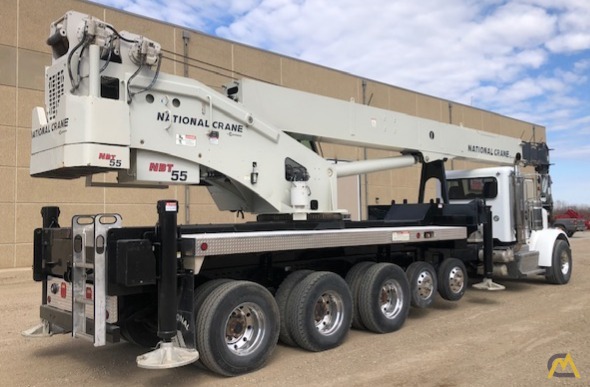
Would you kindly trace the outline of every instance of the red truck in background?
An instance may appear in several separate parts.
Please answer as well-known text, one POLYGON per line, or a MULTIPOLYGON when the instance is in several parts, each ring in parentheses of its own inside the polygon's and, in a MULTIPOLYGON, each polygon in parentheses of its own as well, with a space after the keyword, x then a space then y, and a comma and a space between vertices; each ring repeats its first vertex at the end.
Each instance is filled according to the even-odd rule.
POLYGON ((583 231, 590 228, 590 220, 585 219, 581 214, 576 211, 572 209, 569 209, 563 213, 554 216, 553 227, 561 228, 566 233, 568 237, 572 237, 575 232, 583 231))

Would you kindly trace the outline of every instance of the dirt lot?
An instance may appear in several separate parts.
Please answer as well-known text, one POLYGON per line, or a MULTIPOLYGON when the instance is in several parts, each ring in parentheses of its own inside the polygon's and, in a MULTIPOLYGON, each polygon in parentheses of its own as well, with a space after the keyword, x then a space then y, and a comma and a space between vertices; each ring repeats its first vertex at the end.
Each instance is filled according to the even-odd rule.
POLYGON ((469 290, 464 298, 457 303, 438 300, 432 308, 425 310, 411 310, 409 319, 400 331, 385 336, 353 330, 342 347, 323 353, 310 353, 280 345, 269 364, 258 372, 235 378, 222 378, 193 366, 161 371, 138 369, 134 357, 146 351, 126 343, 94 349, 90 343, 63 335, 45 339, 24 339, 19 332, 37 323, 40 285, 31 281, 30 270, 0 271, 0 385, 33 386, 124 385, 128 386, 251 385, 413 385, 438 386, 538 385, 590 384, 590 280, 590 231, 576 234, 571 240, 574 258, 574 272, 570 283, 565 286, 548 285, 541 279, 522 281, 501 281, 508 289, 502 292, 485 292, 469 290), (551 355, 569 352, 582 379, 555 378, 548 380, 547 362, 551 355))

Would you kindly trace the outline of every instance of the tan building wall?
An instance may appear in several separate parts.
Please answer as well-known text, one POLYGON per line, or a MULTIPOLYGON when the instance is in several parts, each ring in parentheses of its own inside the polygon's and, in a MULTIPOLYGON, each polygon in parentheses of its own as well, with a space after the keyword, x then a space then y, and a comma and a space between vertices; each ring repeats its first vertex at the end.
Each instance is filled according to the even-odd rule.
MULTIPOLYGON (((33 230, 41 224, 40 210, 43 205, 58 205, 61 209, 61 224, 68 225, 73 214, 89 214, 105 212, 119 212, 123 217, 125 225, 153 225, 157 218, 155 204, 158 199, 176 199, 185 204, 185 187, 172 187, 165 190, 86 188, 84 178, 75 181, 34 179, 29 176, 31 109, 44 104, 44 67, 51 62, 49 47, 45 44, 50 23, 70 10, 91 14, 123 30, 139 33, 159 42, 164 49, 179 54, 183 53, 183 28, 142 18, 79 0, 2 0, 0 16, 0 215, 0 268, 31 266, 33 230)), ((250 77, 293 88, 346 100, 353 98, 359 102, 370 101, 372 106, 395 110, 413 115, 528 139, 532 137, 533 125, 462 105, 443 100, 368 80, 363 94, 363 79, 358 77, 191 31, 188 48, 189 57, 199 60, 190 62, 189 75, 217 89, 232 78, 250 77)), ((376 173, 360 179, 362 206, 406 198, 416 201, 419 169, 415 167, 397 171, 376 173)), ((235 222, 235 214, 218 212, 205 188, 190 187, 190 223, 235 222)), ((324 157, 350 160, 388 156, 394 153, 358 148, 321 144, 324 157)), ((167 53, 168 60, 163 61, 162 72, 184 75, 183 57, 167 53)), ((472 167, 476 164, 454 161, 452 168, 472 167)), ((112 181, 112 175, 94 175, 94 181, 112 181)), ((545 128, 537 126, 536 135, 538 140, 544 139, 545 128)), ((185 222, 185 210, 181 207, 178 221, 185 222)))

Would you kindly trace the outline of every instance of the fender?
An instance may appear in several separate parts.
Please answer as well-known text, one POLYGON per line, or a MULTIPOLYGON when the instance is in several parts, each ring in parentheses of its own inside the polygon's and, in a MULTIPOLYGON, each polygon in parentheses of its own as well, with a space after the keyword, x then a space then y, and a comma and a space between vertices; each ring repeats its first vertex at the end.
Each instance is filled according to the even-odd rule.
POLYGON ((539 258, 538 265, 542 267, 548 267, 552 266, 552 258, 555 242, 559 239, 565 240, 569 246, 569 241, 566 234, 562 230, 553 228, 549 228, 536 231, 532 231, 531 236, 528 242, 529 250, 539 251, 539 258))

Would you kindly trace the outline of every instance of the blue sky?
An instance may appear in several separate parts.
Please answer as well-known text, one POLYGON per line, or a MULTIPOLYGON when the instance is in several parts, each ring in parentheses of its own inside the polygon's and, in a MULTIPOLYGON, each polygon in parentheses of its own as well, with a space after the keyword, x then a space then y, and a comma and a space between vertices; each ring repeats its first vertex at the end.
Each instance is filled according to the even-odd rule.
POLYGON ((167 22, 394 85, 489 110, 546 126, 554 165, 552 169, 554 199, 571 204, 590 205, 590 0, 386 0, 166 0, 95 0, 94 2, 167 22))

